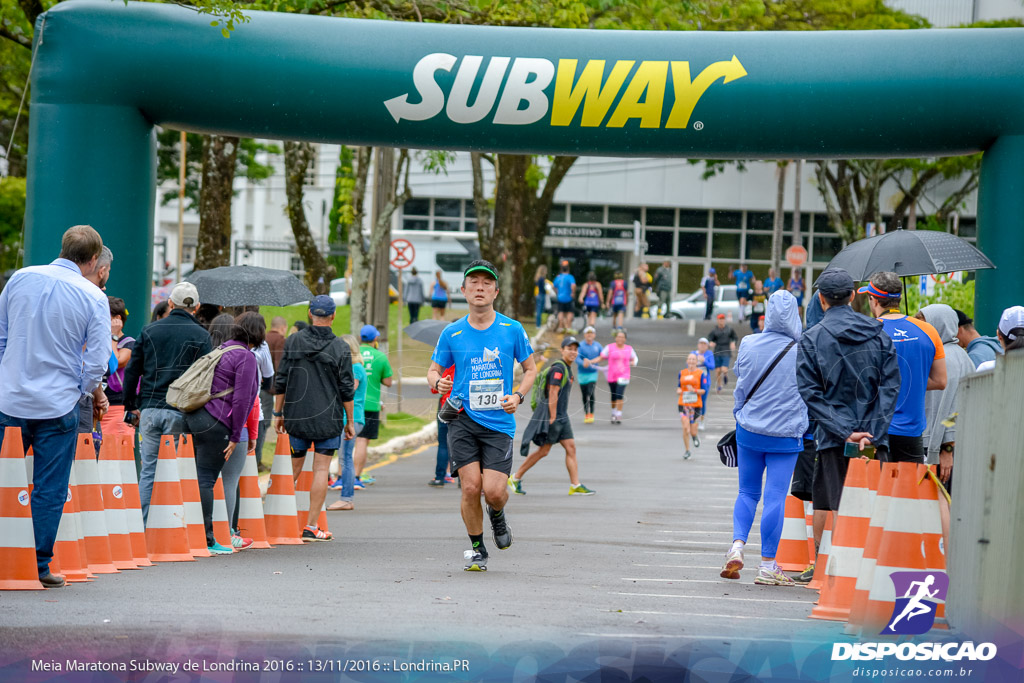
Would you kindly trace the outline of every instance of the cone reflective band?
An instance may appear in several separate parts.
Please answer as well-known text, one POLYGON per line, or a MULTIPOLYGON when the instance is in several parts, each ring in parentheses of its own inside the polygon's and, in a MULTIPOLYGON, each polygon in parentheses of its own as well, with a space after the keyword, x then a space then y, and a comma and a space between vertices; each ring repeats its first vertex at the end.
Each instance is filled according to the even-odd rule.
POLYGON ((196 557, 210 557, 206 540, 205 528, 198 484, 194 450, 191 435, 182 434, 179 438, 177 460, 179 477, 185 514, 186 527, 191 553, 196 557))
POLYGON ((121 467, 118 458, 116 441, 111 435, 101 443, 98 466, 101 490, 112 560, 115 567, 119 569, 139 569, 138 565, 134 562, 129 533, 124 491, 121 480, 121 467))
MULTIPOLYGON (((944 501, 940 501, 940 493, 936 481, 935 466, 918 465, 918 484, 917 489, 923 528, 923 547, 926 569, 930 571, 946 571, 946 559, 940 512, 940 507, 944 501)), ((933 598, 937 603, 934 628, 948 628, 945 612, 945 599, 933 598)))
POLYGON ((827 564, 831 546, 831 538, 834 525, 835 511, 832 511, 827 514, 825 526, 822 535, 815 563, 815 567, 812 579, 806 587, 813 590, 820 590, 824 582, 825 571, 827 564))
POLYGON ((300 528, 297 523, 298 516, 288 436, 279 433, 276 451, 271 470, 270 485, 264 503, 264 516, 268 542, 277 545, 301 545, 300 528))
POLYGON ((310 494, 313 478, 313 472, 312 468, 313 452, 307 452, 303 461, 303 466, 295 485, 295 495, 298 525, 300 530, 308 524, 308 520, 310 503, 310 494))
POLYGON ((146 529, 146 540, 150 558, 153 562, 176 561, 194 561, 189 545, 185 519, 185 512, 178 472, 178 465, 173 438, 165 434, 160 440, 158 456, 146 529))
POLYGON ((791 495, 787 495, 785 500, 784 521, 775 560, 783 570, 792 571, 803 571, 810 563, 807 541, 803 501, 791 495))
POLYGON ((140 496, 134 458, 134 435, 119 434, 112 437, 117 444, 129 533, 134 562, 140 567, 153 566, 148 556, 148 550, 146 544, 145 529, 142 516, 140 496))
POLYGON ((874 476, 874 469, 869 470, 868 484, 875 487, 876 493, 860 568, 858 572, 848 624, 844 630, 845 634, 856 635, 861 631, 871 586, 873 580, 881 538, 888 512, 889 504, 897 472, 896 463, 882 463, 876 480, 874 476))
MULTIPOLYGON (((73 467, 70 476, 68 491, 54 547, 54 559, 59 561, 60 567, 60 573, 64 574, 66 582, 84 582, 91 581, 94 576, 88 571, 87 563, 83 557, 82 550, 81 526, 79 518, 77 483, 73 467)), ((51 573, 53 568, 51 563, 51 573)))
POLYGON ((80 505, 80 517, 86 549, 86 559, 90 572, 97 574, 117 573, 119 571, 113 563, 108 535, 94 442, 91 434, 80 434, 74 464, 78 486, 80 505))
POLYGON ((262 497, 259 486, 258 469, 254 451, 246 454, 246 459, 239 482, 239 508, 238 529, 240 536, 253 538, 253 543, 249 548, 266 549, 272 547, 268 541, 263 509, 262 497))
POLYGON ((3 443, 0 447, 0 590, 42 590, 43 586, 38 579, 38 568, 24 451, 20 428, 5 427, 3 437, 3 443))
POLYGON ((228 548, 232 548, 230 523, 227 509, 222 476, 218 475, 213 491, 214 498, 212 523, 214 538, 217 543, 228 548))

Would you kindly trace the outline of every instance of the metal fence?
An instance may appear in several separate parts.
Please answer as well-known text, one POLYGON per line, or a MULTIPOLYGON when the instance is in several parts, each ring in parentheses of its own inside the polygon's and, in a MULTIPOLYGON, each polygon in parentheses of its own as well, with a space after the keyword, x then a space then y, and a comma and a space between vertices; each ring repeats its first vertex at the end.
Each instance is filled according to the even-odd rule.
POLYGON ((959 384, 953 496, 947 566, 950 579, 947 606, 950 623, 960 631, 971 635, 987 633, 994 623, 1005 625, 1018 623, 1024 612, 1024 583, 1017 572, 1024 563, 1024 392, 1024 352, 1016 352, 997 359, 995 370, 969 377, 959 384))

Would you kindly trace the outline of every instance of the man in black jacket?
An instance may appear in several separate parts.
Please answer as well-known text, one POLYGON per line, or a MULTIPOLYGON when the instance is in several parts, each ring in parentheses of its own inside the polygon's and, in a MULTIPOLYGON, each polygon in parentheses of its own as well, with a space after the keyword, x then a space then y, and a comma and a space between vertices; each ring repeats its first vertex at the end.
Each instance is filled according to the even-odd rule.
POLYGON ((302 532, 304 542, 331 541, 332 534, 319 528, 317 521, 326 496, 330 463, 342 440, 355 438, 353 415, 354 385, 351 354, 348 344, 335 336, 331 328, 335 315, 335 305, 330 296, 318 295, 310 303, 311 325, 286 338, 282 356, 275 375, 275 427, 281 439, 286 432, 290 441, 293 474, 297 481, 309 449, 314 448, 313 474, 308 521, 302 532))
POLYGON ((815 546, 819 544, 829 511, 838 510, 849 461, 843 453, 847 443, 857 444, 858 450, 863 450, 866 445, 887 446, 888 427, 894 413, 900 386, 898 359, 891 340, 880 322, 854 312, 850 306, 854 296, 854 281, 845 270, 836 268, 823 273, 816 284, 824 315, 820 322, 803 333, 798 346, 797 377, 799 390, 807 406, 811 425, 814 429, 817 453, 812 486, 815 546))
POLYGON ((166 318, 160 319, 146 326, 135 345, 124 375, 124 406, 126 414, 133 414, 142 438, 139 484, 143 519, 147 520, 158 455, 160 438, 164 434, 177 436, 185 430, 184 415, 166 403, 167 390, 197 359, 211 351, 211 340, 207 331, 198 322, 194 316, 199 307, 199 297, 195 285, 183 281, 173 287, 169 301, 170 311, 166 318), (137 392, 141 377, 141 390, 137 392))

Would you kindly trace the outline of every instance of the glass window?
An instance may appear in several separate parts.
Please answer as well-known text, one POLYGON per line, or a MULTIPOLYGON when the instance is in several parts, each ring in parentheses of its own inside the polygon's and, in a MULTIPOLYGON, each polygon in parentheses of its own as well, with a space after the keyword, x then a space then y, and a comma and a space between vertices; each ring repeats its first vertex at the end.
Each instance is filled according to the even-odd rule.
POLYGON ((649 229, 645 231, 645 237, 648 244, 647 254, 654 255, 671 255, 673 248, 673 235, 672 231, 666 230, 657 230, 649 229))
POLYGON ((708 224, 708 210, 693 210, 681 209, 679 218, 680 222, 680 227, 705 228, 708 224))
POLYGON ((673 227, 674 223, 675 209, 653 208, 646 209, 646 225, 651 226, 673 227))
POLYGON ((575 223, 603 223, 603 218, 604 210, 602 206, 594 205, 572 205, 571 210, 571 221, 575 223))
POLYGON ((707 242, 707 232, 692 232, 680 231, 678 240, 677 255, 689 257, 702 257, 706 256, 707 242))
POLYGON ((476 217, 476 211, 475 204, 473 200, 465 200, 465 217, 476 217))
POLYGON ((734 233, 713 232, 712 243, 712 257, 719 258, 738 259, 740 254, 740 233, 734 233))
POLYGON ((742 214, 738 211, 721 211, 717 210, 713 212, 713 227, 717 228, 738 229, 742 228, 742 214))
POLYGON ((677 265, 677 291, 683 295, 689 295, 699 289, 704 275, 705 266, 700 264, 687 264, 681 263, 677 265))
POLYGON ((815 236, 813 240, 813 260, 819 262, 825 262, 829 261, 842 250, 843 246, 842 240, 838 237, 821 237, 815 236))
POLYGON ((403 210, 404 215, 426 216, 430 216, 429 199, 411 199, 405 202, 403 210))
POLYGON ((443 220, 435 219, 434 224, 434 231, 461 231, 461 226, 459 220, 443 220))
POLYGON ((641 209, 638 207, 622 207, 610 206, 608 209, 608 224, 631 225, 635 221, 641 221, 641 209))
POLYGON ((973 238, 977 236, 977 222, 976 218, 972 218, 960 217, 958 224, 958 236, 965 238, 973 238))
POLYGON ((453 217, 457 218, 460 217, 462 200, 454 199, 434 199, 434 216, 453 217))
POLYGON ((408 230, 429 230, 429 221, 426 219, 407 219, 409 218, 403 220, 403 229, 408 230))
POLYGON ((773 239, 772 235, 760 235, 748 234, 746 238, 746 259, 769 260, 773 257, 771 253, 773 239))
POLYGON ((815 231, 820 232, 832 231, 827 213, 816 213, 814 216, 814 227, 815 231))
POLYGON ((469 232, 473 232, 473 233, 477 232, 477 225, 476 221, 467 220, 465 223, 464 231, 469 232))
POLYGON ((752 212, 747 212, 747 230, 770 231, 773 229, 774 221, 774 214, 771 212, 752 212))
POLYGON ((471 255, 466 253, 436 253, 436 263, 439 268, 444 271, 455 272, 463 272, 475 258, 471 255))
POLYGON ((550 209, 549 220, 556 222, 566 222, 566 204, 553 204, 550 209))

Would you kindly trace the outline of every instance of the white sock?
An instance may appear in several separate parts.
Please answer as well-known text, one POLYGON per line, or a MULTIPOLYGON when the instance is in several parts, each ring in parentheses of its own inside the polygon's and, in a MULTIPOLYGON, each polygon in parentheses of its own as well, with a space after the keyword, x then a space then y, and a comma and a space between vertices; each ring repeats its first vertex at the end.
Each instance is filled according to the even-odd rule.
POLYGON ((743 541, 735 540, 732 545, 731 551, 741 551, 745 544, 743 541))
POLYGON ((768 561, 762 560, 760 563, 760 568, 771 570, 776 567, 776 561, 773 559, 768 561))

